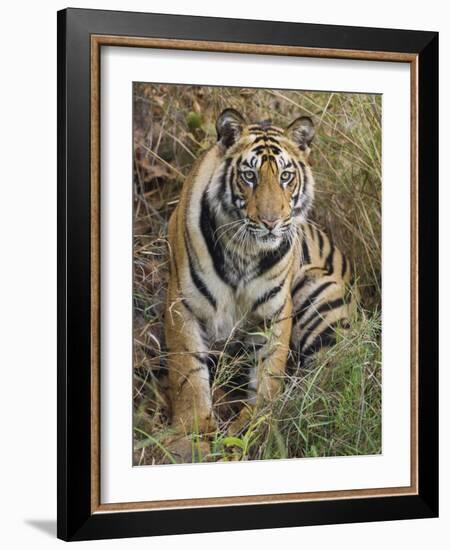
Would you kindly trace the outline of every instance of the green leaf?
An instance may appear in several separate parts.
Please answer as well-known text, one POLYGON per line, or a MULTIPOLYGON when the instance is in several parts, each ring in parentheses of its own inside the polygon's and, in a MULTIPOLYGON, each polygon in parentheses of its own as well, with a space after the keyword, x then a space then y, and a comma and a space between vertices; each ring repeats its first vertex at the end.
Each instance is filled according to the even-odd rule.
POLYGON ((243 450, 245 446, 245 444, 243 440, 237 437, 230 436, 223 438, 222 443, 223 445, 228 447, 235 446, 243 450))

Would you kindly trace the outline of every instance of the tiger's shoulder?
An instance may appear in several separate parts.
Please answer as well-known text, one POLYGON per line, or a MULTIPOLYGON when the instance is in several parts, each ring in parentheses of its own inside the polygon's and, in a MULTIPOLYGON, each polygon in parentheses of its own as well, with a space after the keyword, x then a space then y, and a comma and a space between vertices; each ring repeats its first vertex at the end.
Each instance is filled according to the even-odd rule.
POLYGON ((352 279, 352 271, 350 263, 347 257, 341 249, 335 243, 332 235, 320 228, 315 224, 309 222, 300 224, 301 243, 299 257, 299 271, 305 273, 309 272, 312 273, 315 269, 332 276, 346 284, 350 284, 352 279))

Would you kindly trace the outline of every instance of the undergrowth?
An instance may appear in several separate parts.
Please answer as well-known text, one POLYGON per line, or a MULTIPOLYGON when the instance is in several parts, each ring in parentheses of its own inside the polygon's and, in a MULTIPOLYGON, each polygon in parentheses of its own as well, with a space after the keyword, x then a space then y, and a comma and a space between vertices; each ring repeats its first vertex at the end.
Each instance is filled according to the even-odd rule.
MULTIPOLYGON (((163 333, 163 310, 168 277, 166 233, 169 216, 177 203, 181 186, 194 160, 215 142, 215 119, 226 106, 238 109, 251 121, 271 118, 276 125, 284 126, 301 114, 311 115, 317 128, 311 156, 316 183, 316 201, 310 218, 329 233, 351 260, 360 299, 351 330, 331 349, 321 352, 312 370, 292 369, 285 376, 283 393, 275 403, 252 419, 243 434, 231 435, 226 431, 238 404, 240 379, 232 380, 251 358, 243 359, 226 350, 221 352, 212 384, 219 429, 212 442, 212 452, 202 460, 243 460, 372 454, 381 452, 381 99, 377 95, 160 85, 135 83, 134 91, 134 465, 155 464, 174 460, 163 444, 170 433, 165 371, 167 354, 163 333)), ((193 433, 193 452, 199 438, 193 433)))

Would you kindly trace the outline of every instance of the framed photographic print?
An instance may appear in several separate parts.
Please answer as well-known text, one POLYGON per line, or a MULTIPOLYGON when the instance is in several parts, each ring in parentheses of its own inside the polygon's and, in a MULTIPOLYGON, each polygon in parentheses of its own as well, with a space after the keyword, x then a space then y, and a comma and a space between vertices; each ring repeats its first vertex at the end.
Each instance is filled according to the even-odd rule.
POLYGON ((58 240, 59 244, 58 455, 58 537, 73 540, 433 517, 438 513, 437 233, 438 33, 88 10, 69 9, 58 12, 58 240))

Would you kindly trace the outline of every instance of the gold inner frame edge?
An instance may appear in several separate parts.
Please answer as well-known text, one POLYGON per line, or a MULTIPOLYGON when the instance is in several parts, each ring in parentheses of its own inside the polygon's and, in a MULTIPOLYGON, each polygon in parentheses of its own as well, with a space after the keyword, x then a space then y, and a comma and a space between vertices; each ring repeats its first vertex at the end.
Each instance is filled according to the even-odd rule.
POLYGON ((417 205, 418 191, 418 55, 409 53, 306 47, 172 39, 132 37, 109 35, 91 35, 90 98, 91 126, 90 130, 91 224, 91 513, 209 507, 323 500, 357 499, 418 494, 418 209, 417 205), (406 487, 374 488, 348 490, 293 493, 151 501, 111 503, 100 503, 100 341, 100 104, 100 51, 102 46, 136 47, 215 52, 242 53, 252 54, 400 62, 410 64, 411 113, 410 117, 411 141, 411 193, 410 197, 411 217, 411 381, 410 395, 411 401, 411 485, 406 487))

